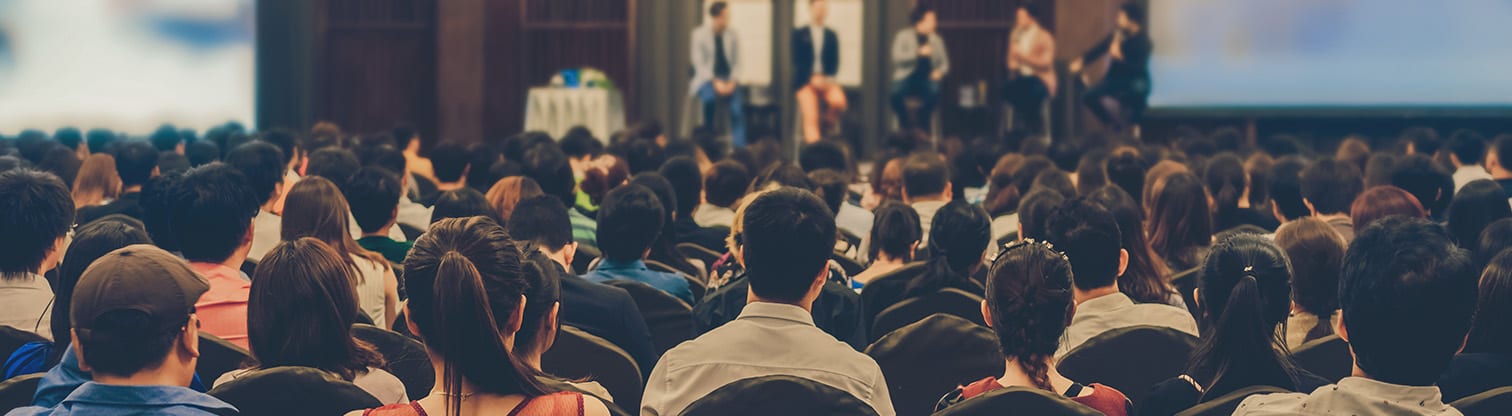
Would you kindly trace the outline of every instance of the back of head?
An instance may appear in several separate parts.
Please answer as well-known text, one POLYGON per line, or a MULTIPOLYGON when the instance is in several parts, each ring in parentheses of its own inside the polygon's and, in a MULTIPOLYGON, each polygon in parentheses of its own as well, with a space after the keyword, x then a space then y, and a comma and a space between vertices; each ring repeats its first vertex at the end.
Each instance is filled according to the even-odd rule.
POLYGON ((809 192, 792 188, 783 188, 758 196, 743 209, 741 237, 743 261, 749 277, 751 294, 766 300, 787 303, 797 303, 808 297, 818 278, 824 273, 833 245, 836 228, 833 215, 816 196, 809 192))
POLYGON ((1297 373, 1283 353, 1285 346, 1275 329, 1287 319, 1291 308, 1290 293, 1291 271, 1285 254, 1268 239, 1256 234, 1237 234, 1217 243, 1201 268, 1197 298, 1204 318, 1210 325, 1194 355, 1195 359, 1191 366, 1199 379, 1209 387, 1225 381, 1228 376, 1246 383, 1262 380, 1264 384, 1295 386, 1297 373))
MULTIPOLYGON (((51 320, 51 329, 56 345, 67 345, 71 339, 71 331, 70 310, 74 289, 86 269, 96 260, 111 252, 131 245, 152 243, 141 223, 129 217, 108 217, 81 226, 76 232, 58 268, 58 273, 53 283, 54 293, 52 313, 56 318, 51 320)), ((63 354, 63 350, 55 348, 53 354, 49 358, 49 364, 56 364, 63 354)))
POLYGON ((1302 196, 1318 214, 1327 215, 1348 213, 1350 205, 1363 189, 1361 174, 1353 165, 1325 159, 1313 164, 1301 172, 1300 183, 1302 196))
POLYGON ((563 137, 560 143, 561 148, 568 157, 574 159, 586 157, 596 157, 603 152, 603 144, 593 137, 591 133, 585 132, 570 132, 563 137))
POLYGON ((1451 174, 1437 164, 1429 154, 1413 154, 1394 163, 1391 175, 1392 185, 1407 191, 1416 197, 1421 204, 1433 215, 1441 215, 1447 206, 1454 191, 1452 183, 1451 174))
POLYGON ((183 144, 183 139, 176 127, 164 124, 149 136, 149 141, 158 152, 168 152, 175 151, 178 145, 183 144))
POLYGON ((152 177, 153 172, 157 167, 159 152, 148 143, 139 141, 130 141, 118 145, 113 153, 116 162, 118 173, 122 180, 124 187, 128 187, 143 185, 152 177))
POLYGON ((1026 158, 1012 174, 1014 186, 1018 188, 1021 194, 1026 195, 1031 192, 1034 183, 1043 171, 1055 169, 1054 163, 1047 158, 1040 156, 1032 156, 1026 158))
POLYGON ((493 184, 485 196, 498 217, 504 221, 508 222, 520 200, 545 195, 537 182, 528 177, 520 176, 510 176, 502 179, 493 184))
POLYGON ((1223 153, 1209 159, 1203 177, 1209 192, 1213 197, 1216 205, 1217 216, 1222 224, 1229 224, 1233 221, 1238 221, 1233 216, 1238 215, 1240 201, 1244 194, 1248 181, 1244 166, 1244 162, 1238 155, 1231 153, 1223 153))
POLYGON ((1512 247, 1512 219, 1502 219, 1491 223, 1482 232, 1475 247, 1477 265, 1483 267, 1496 255, 1512 247))
POLYGON ((1270 183, 1270 194, 1276 210, 1287 220, 1292 220, 1310 215, 1309 210, 1303 200, 1301 189, 1301 173, 1309 166, 1304 160, 1298 157, 1287 157, 1279 160, 1272 168, 1269 175, 1270 183))
POLYGON ((1115 150, 1106 162, 1105 169, 1110 181, 1120 187, 1131 196, 1140 195, 1144 185, 1143 181, 1146 170, 1146 165, 1136 150, 1132 148, 1121 148, 1115 150))
POLYGON ((566 204, 574 203, 576 198, 576 186, 570 163, 566 155, 555 145, 539 145, 525 152, 523 163, 525 176, 534 180, 545 194, 555 196, 566 204))
POLYGON ((1472 248, 1479 240, 1479 236, 1491 223, 1506 218, 1512 217, 1512 207, 1507 202, 1505 191, 1499 184, 1490 180, 1478 180, 1466 184, 1454 197, 1449 209, 1447 226, 1456 243, 1463 247, 1472 248))
POLYGON ((1337 161, 1354 165, 1363 172, 1371 153, 1371 149, 1365 138, 1358 136, 1351 136, 1345 138, 1341 143, 1335 153, 1334 158, 1337 161))
POLYGON ((1360 194, 1351 205, 1350 215, 1353 222, 1353 227, 1356 233, 1360 232, 1376 221, 1392 216, 1404 216, 1416 218, 1427 218, 1427 212, 1415 197, 1406 191, 1396 187, 1387 185, 1371 188, 1360 194))
POLYGON ((936 212, 931 222, 929 237, 932 263, 948 265, 950 273, 969 276, 982 261, 983 253, 991 242, 991 219, 983 209, 961 200, 956 200, 948 203, 936 212))
POLYGON ((73 193, 75 201, 82 208, 86 203, 93 204, 118 197, 121 189, 121 180, 116 170, 114 158, 107 153, 96 153, 89 156, 83 162, 73 184, 73 193))
POLYGON ((1346 247, 1346 243, 1342 235, 1328 223, 1314 218, 1306 218, 1284 224, 1276 230, 1275 244, 1285 251, 1292 265, 1293 275, 1292 299, 1302 310, 1321 317, 1331 316, 1338 308, 1338 279, 1346 247))
POLYGON ((87 365, 94 376, 130 377, 147 372, 148 378, 189 379, 194 368, 182 364, 186 357, 192 366, 192 354, 178 347, 192 328, 199 326, 192 322, 195 303, 209 286, 180 259, 160 249, 144 245, 133 245, 109 253, 98 259, 79 278, 70 307, 69 318, 75 332, 74 346, 82 363, 87 365), (164 364, 176 353, 178 358, 171 369, 164 364))
MULTIPOLYGON (((469 169, 470 158, 466 146, 459 142, 451 141, 445 141, 435 146, 430 153, 430 157, 433 167, 433 172, 437 180, 444 183, 455 183, 461 181, 469 169)), ((481 170, 487 167, 476 167, 481 170)))
POLYGON ((6 237, 0 239, 0 280, 11 280, 39 272, 51 251, 62 246, 55 243, 70 231, 74 222, 75 213, 68 186, 52 174, 26 169, 14 169, 0 173, 0 229, 4 230, 6 237))
POLYGON ((397 147, 385 144, 376 146, 362 147, 357 153, 359 160, 364 167, 379 167, 401 176, 408 174, 408 164, 403 152, 397 147))
POLYGON ((230 151, 225 158, 225 163, 236 169, 246 176, 249 184, 260 199, 260 205, 276 197, 276 192, 279 185, 283 183, 287 159, 275 145, 258 141, 242 145, 230 151))
POLYGON ((1487 147, 1486 140, 1484 136, 1471 130, 1459 130, 1452 134, 1448 142, 1447 146, 1452 155, 1463 165, 1480 165, 1484 160, 1486 155, 1487 147))
POLYGON ((355 154, 348 150, 332 147, 328 147, 310 153, 306 170, 306 177, 313 176, 322 177, 329 180, 338 186, 344 186, 357 172, 361 168, 361 164, 355 154))
POLYGON ((263 257, 254 273, 247 307, 248 341, 259 368, 298 366, 317 368, 336 374, 348 381, 366 372, 369 366, 382 366, 381 358, 371 347, 361 346, 349 335, 349 328, 357 322, 359 306, 355 293, 356 277, 338 253, 320 240, 308 237, 279 243, 263 257))
POLYGON ((183 173, 170 173, 153 178, 143 186, 141 194, 142 221, 154 244, 162 249, 175 252, 180 250, 176 234, 173 230, 171 218, 185 193, 180 190, 183 178, 183 173))
POLYGON ((885 203, 876 209, 870 235, 869 258, 877 259, 880 253, 886 253, 889 257, 907 262, 912 260, 913 250, 922 239, 922 230, 919 216, 915 210, 908 205, 898 202, 890 201, 885 203))
POLYGON ((399 177, 394 173, 383 168, 367 167, 359 170, 342 190, 343 195, 347 200, 354 218, 363 233, 372 233, 380 231, 393 220, 402 192, 399 177))
POLYGON ((1248 175, 1250 192, 1249 199, 1252 206, 1264 206, 1270 203, 1270 173, 1277 160, 1267 154, 1258 152, 1252 154, 1246 159, 1244 168, 1248 175))
POLYGON ((1367 162, 1364 171, 1364 175, 1365 187, 1370 188, 1380 186, 1392 185, 1392 173, 1393 167, 1398 159, 1397 156, 1389 153, 1377 153, 1370 156, 1367 162))
POLYGON ((627 184, 611 191, 605 198, 598 213, 597 236, 598 244, 606 259, 618 261, 640 260, 663 230, 666 212, 662 204, 652 190, 644 186, 636 184, 627 184))
POLYGON ((493 219, 496 223, 500 221, 499 214, 489 203, 485 195, 469 187, 464 187, 458 189, 441 192, 433 206, 431 220, 432 224, 444 219, 455 218, 465 218, 477 216, 485 216, 493 219))
POLYGON ((1015 211, 1019 202, 1023 195, 1014 184, 1014 173, 1023 162, 1025 158, 1021 155, 1014 153, 1009 153, 1000 157, 992 168, 988 177, 989 192, 983 204, 984 208, 988 210, 991 215, 995 217, 1009 214, 1015 211))
POLYGON ((97 152, 109 152, 117 138, 114 132, 104 129, 91 129, 85 135, 85 141, 92 153, 97 152))
POLYGON ((549 196, 542 195, 523 200, 519 202, 509 220, 507 228, 513 238, 523 242, 529 242, 553 252, 559 250, 573 241, 570 220, 566 206, 559 200, 549 196))
POLYGON ((806 146, 800 151, 798 163, 805 173, 810 173, 822 169, 829 169, 841 172, 849 172, 849 158, 847 152, 838 142, 825 140, 806 146))
POLYGON ((1018 210, 1020 226, 1020 238, 1025 239, 1043 239, 1047 238, 1046 227, 1047 221, 1050 217, 1066 200, 1064 196, 1058 192, 1047 189, 1036 189, 1021 200, 1018 210))
MULTIPOLYGON (((365 250, 357 244, 351 235, 351 208, 342 192, 336 185, 322 177, 306 177, 298 182, 290 191, 285 201, 285 208, 281 226, 281 240, 289 241, 305 237, 313 237, 331 246, 351 268, 357 269, 356 257, 360 257, 387 270, 388 264, 381 255, 365 250)), ((359 280, 365 278, 359 275, 359 280)))
POLYGON ((1051 391, 1045 359, 1051 357, 1056 351, 1074 310, 1072 283, 1074 279, 1073 267, 1064 254, 1057 252, 1055 247, 1042 242, 1027 241, 1008 246, 993 263, 988 273, 986 288, 986 300, 991 316, 990 324, 996 333, 1005 356, 1016 361, 1029 376, 1036 387, 1051 391))
POLYGON ((1438 132, 1431 128, 1427 127, 1411 127, 1403 131, 1401 135, 1401 140, 1404 141, 1413 148, 1413 154, 1432 155, 1437 152, 1444 142, 1438 132))
MULTIPOLYGON (((277 128, 264 131, 259 135, 258 140, 272 144, 277 147, 286 158, 285 162, 289 162, 295 158, 300 150, 297 146, 300 140, 297 133, 287 129, 277 128)), ((203 140, 198 142, 208 142, 203 140)))
POLYGON ((665 156, 662 148, 656 144, 655 140, 645 139, 633 139, 625 148, 625 158, 628 164, 631 174, 635 174, 656 170, 665 162, 665 156))
POLYGON ((77 150, 80 144, 84 142, 84 135, 79 129, 72 127, 64 127, 56 130, 53 135, 54 140, 71 150, 77 150))
POLYGON ((1512 170, 1512 134, 1503 134, 1497 136, 1493 142, 1492 154, 1496 157, 1500 168, 1504 170, 1512 170))
POLYGON ((903 189, 905 197, 911 200, 943 194, 946 190, 950 181, 948 166, 938 153, 919 153, 907 158, 902 165, 903 189))
POLYGON ((550 340, 542 337, 554 337, 555 326, 548 326, 556 316, 550 312, 561 302, 559 273, 554 272, 561 267, 547 257, 532 249, 533 245, 525 244, 523 248, 528 249, 522 253, 522 277, 526 280, 525 303, 521 318, 522 324, 515 337, 515 348, 512 352, 518 355, 530 356, 543 353, 551 347, 550 340))
POLYGON ((703 186, 703 179, 697 163, 694 159, 686 157, 677 157, 668 161, 660 168, 659 173, 670 182, 678 201, 675 209, 679 218, 690 217, 702 198, 703 186))
POLYGON ((844 203, 848 193, 847 188, 848 183, 841 172, 829 169, 822 169, 811 172, 809 176, 810 181, 814 186, 814 191, 832 211, 838 213, 844 203))
POLYGON ((185 154, 191 166, 196 167, 215 162, 221 159, 222 151, 218 145, 209 141, 201 140, 192 143, 186 147, 185 154))
MULTIPOLYGON (((468 166, 477 168, 469 169, 465 175, 467 186, 485 193, 491 186, 506 174, 515 173, 510 170, 516 165, 510 160, 506 160, 496 146, 485 143, 474 143, 468 146, 468 166)), ((556 147, 553 142, 552 147, 556 147)))
POLYGON ((1389 218, 1368 228, 1353 240, 1345 256, 1340 276, 1339 297, 1348 341, 1356 359, 1356 366, 1371 378, 1386 383, 1420 386, 1432 385, 1462 345, 1474 310, 1477 290, 1476 271, 1468 252, 1454 245, 1443 227, 1423 219, 1389 218))
POLYGON ((77 152, 54 142, 44 154, 41 161, 37 165, 37 169, 57 175, 65 184, 69 184, 73 183, 81 167, 81 162, 78 157, 77 152))
POLYGON ((813 185, 804 172, 795 165, 785 162, 779 162, 758 173, 751 183, 751 189, 748 189, 748 193, 760 190, 782 187, 793 187, 806 190, 813 190, 813 185))
POLYGON ((1170 176, 1156 186, 1149 215, 1151 220, 1146 224, 1149 231, 1151 245, 1163 258, 1173 261, 1184 250, 1208 245, 1213 234, 1213 224, 1209 209, 1207 192, 1200 181, 1193 174, 1182 172, 1170 176))
POLYGON ((1476 312, 1462 353, 1487 353, 1503 355, 1512 354, 1512 312, 1512 251, 1503 251, 1493 257, 1486 266, 1480 279, 1476 312))
POLYGON ((1122 248, 1128 252, 1129 261, 1125 271, 1118 279, 1119 289, 1137 302, 1144 303, 1165 303, 1175 293, 1165 281, 1171 273, 1168 266, 1153 250, 1149 244, 1144 232, 1144 225, 1139 204, 1119 186, 1107 185, 1092 193, 1086 197, 1088 201, 1095 203, 1110 213, 1116 222, 1120 231, 1122 248))
POLYGON ((1053 244, 1069 258, 1076 278, 1074 282, 1078 289, 1089 290, 1112 286, 1121 272, 1122 233, 1112 214, 1096 203, 1084 198, 1069 200, 1052 213, 1046 223, 1046 239, 1053 244))
POLYGON ((179 194, 170 208, 169 221, 183 257, 188 260, 198 262, 220 263, 230 258, 247 239, 252 218, 256 216, 264 199, 250 185, 246 176, 236 169, 223 163, 215 163, 187 171, 177 190, 179 194))
POLYGON ((1165 180, 1169 177, 1177 173, 1192 173, 1191 169, 1186 165, 1180 162, 1172 160, 1164 160, 1157 163, 1148 170, 1144 179, 1144 188, 1141 194, 1141 200, 1146 209, 1147 215, 1151 215, 1150 213, 1156 193, 1158 187, 1163 186, 1165 180))
POLYGON ((1071 175, 1058 169, 1047 169, 1039 173, 1033 183, 1031 189, 1048 189, 1053 190, 1061 194, 1068 199, 1073 198, 1079 195, 1077 191, 1076 186, 1073 182, 1071 175))
POLYGON ((187 171, 191 168, 191 164, 185 156, 174 152, 161 152, 157 164, 160 173, 179 172, 187 171))
POLYGON ((725 160, 714 164, 704 181, 705 198, 710 205, 721 207, 732 208, 744 195, 751 182, 750 174, 743 165, 735 161, 725 160))

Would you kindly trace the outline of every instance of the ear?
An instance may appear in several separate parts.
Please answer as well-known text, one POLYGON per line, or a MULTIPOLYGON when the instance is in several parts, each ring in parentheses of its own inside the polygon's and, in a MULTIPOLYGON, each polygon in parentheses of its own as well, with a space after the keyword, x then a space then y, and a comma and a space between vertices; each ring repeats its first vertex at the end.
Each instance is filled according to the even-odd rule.
MULTIPOLYGON (((1024 227, 1022 221, 1019 221, 1017 225, 1019 230, 1016 241, 1022 242, 1025 239, 1024 234, 1024 227)), ((1022 218, 1022 216, 1019 217, 1022 218)))
POLYGON ((570 265, 572 264, 575 258, 576 253, 579 247, 579 243, 572 241, 563 247, 564 255, 564 259, 567 264, 570 265))
POLYGON ((917 257, 917 251, 921 241, 915 240, 911 245, 909 249, 909 258, 910 260, 917 257))
POLYGON ((1338 319, 1334 319, 1334 332, 1343 340, 1348 344, 1350 336, 1344 322, 1342 315, 1339 315, 1338 319))
POLYGON ((155 177, 160 176, 161 172, 160 168, 158 167, 154 167, 150 174, 150 177, 155 177))
POLYGON ((951 181, 946 181, 944 196, 946 200, 953 200, 953 185, 951 181))
POLYGON ((189 357, 200 357, 198 332, 199 332, 198 318, 197 315, 191 315, 190 320, 180 337, 180 346, 189 357))
POLYGON ((1317 216, 1318 213, 1312 202, 1308 199, 1304 198, 1303 201, 1304 205, 1308 208, 1309 211, 1312 216, 1317 216))
POLYGON ((985 322, 990 329, 991 329, 993 320, 991 311, 988 302, 984 299, 980 304, 980 311, 985 322))
POLYGON ((1120 249, 1119 262, 1118 271, 1117 276, 1122 276, 1126 272, 1129 261, 1129 255, 1128 251, 1124 249, 1120 249))
POLYGON ((81 342, 76 330, 70 330, 71 335, 71 345, 78 363, 78 368, 85 372, 93 372, 91 367, 85 358, 85 356, 81 342))
POLYGON ((519 331, 523 324, 523 316, 527 301, 527 299, 524 294, 521 294, 519 303, 509 318, 505 329, 511 334, 519 332, 519 331))
POLYGON ((1199 296, 1199 290, 1196 288, 1192 288, 1192 295, 1194 303, 1198 310, 1203 310, 1202 302, 1199 296))
POLYGON ((544 327, 541 330, 541 340, 547 341, 543 344, 547 347, 541 350, 543 351, 548 350, 550 346, 554 344, 559 328, 559 316, 561 303, 556 301, 548 312, 546 318, 543 322, 544 327))
POLYGON ((412 316, 413 316, 407 303, 403 308, 404 318, 405 316, 404 324, 409 333, 423 340, 417 325, 413 322, 412 316))
POLYGON ((242 238, 241 245, 246 246, 250 246, 254 238, 254 235, 256 223, 255 221, 250 221, 244 234, 242 238))
POLYGON ((1286 219, 1284 215, 1280 211, 1278 203, 1273 200, 1270 205, 1271 205, 1271 212, 1274 218, 1280 223, 1285 223, 1286 219))

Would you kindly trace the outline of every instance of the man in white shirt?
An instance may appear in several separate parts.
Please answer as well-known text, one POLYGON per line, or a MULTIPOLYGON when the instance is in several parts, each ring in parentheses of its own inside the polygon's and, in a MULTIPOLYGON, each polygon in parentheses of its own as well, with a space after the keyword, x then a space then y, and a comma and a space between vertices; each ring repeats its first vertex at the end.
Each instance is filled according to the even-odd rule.
POLYGON ((693 215, 696 223, 703 227, 720 227, 733 228, 734 210, 744 196, 751 179, 750 172, 741 164, 730 159, 713 164, 705 175, 704 182, 704 203, 698 207, 693 215))
POLYGON ((1335 323, 1335 332, 1348 343, 1354 358, 1353 374, 1334 385, 1321 387, 1312 392, 1286 393, 1251 396, 1242 402, 1233 414, 1251 416, 1290 415, 1458 415, 1462 413, 1444 403, 1436 382, 1465 342, 1476 303, 1479 274, 1468 252, 1454 245, 1444 228, 1427 220, 1395 217, 1379 221, 1362 232, 1350 245, 1340 277, 1339 295, 1343 318, 1335 323))
POLYGON ((814 326, 811 310, 829 273, 826 266, 835 232, 834 220, 817 196, 798 189, 784 188, 760 196, 746 208, 744 242, 738 258, 746 268, 750 282, 749 299, 739 318, 666 352, 650 375, 642 402, 641 415, 678 415, 691 403, 727 384, 744 379, 772 375, 788 375, 810 379, 847 392, 873 407, 879 416, 894 416, 889 390, 879 366, 869 357, 860 353, 814 326))
POLYGON ((953 199, 952 188, 948 168, 942 155, 934 153, 922 153, 911 156, 905 160, 902 168, 903 178, 903 201, 911 206, 919 214, 922 233, 921 248, 928 246, 932 220, 937 211, 953 199))
POLYGON ((1128 252, 1121 247, 1122 235, 1111 213, 1092 202, 1079 198, 1067 202, 1053 213, 1047 221, 1046 233, 1054 248, 1066 254, 1072 265, 1076 309, 1056 356, 1061 357, 1090 339, 1108 331, 1121 328, 1146 325, 1170 327, 1197 337, 1198 329, 1195 320, 1187 310, 1163 304, 1137 304, 1119 290, 1117 278, 1125 272, 1128 265, 1128 252))
POLYGON ((51 315, 53 293, 44 274, 56 267, 62 256, 75 216, 74 205, 67 186, 53 174, 27 169, 14 169, 0 174, 0 238, 0 324, 40 335, 51 340, 51 315))
POLYGON ((806 143, 816 143, 822 139, 821 124, 834 126, 848 105, 844 90, 834 81, 839 65, 839 46, 837 33, 824 25, 827 14, 827 0, 809 0, 810 25, 796 29, 792 36, 795 94, 799 107, 803 129, 803 136, 806 143), (827 111, 820 113, 821 100, 828 106, 827 111))
POLYGON ((1486 140, 1477 133, 1467 130, 1454 133, 1447 145, 1450 151, 1450 159, 1456 171, 1452 174, 1456 193, 1471 181, 1493 178, 1482 163, 1485 159, 1486 153, 1486 140))

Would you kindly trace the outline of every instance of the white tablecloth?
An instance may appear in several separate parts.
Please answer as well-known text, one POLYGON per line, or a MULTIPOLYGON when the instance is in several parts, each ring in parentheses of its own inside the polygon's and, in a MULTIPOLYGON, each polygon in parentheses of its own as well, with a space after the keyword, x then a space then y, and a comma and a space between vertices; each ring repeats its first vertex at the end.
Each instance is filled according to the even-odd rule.
POLYGON ((589 89, 579 88, 538 87, 530 89, 526 108, 525 131, 543 131, 556 138, 560 138, 570 129, 580 125, 586 127, 601 141, 606 143, 611 134, 624 128, 625 118, 622 97, 617 91, 593 88, 589 89))

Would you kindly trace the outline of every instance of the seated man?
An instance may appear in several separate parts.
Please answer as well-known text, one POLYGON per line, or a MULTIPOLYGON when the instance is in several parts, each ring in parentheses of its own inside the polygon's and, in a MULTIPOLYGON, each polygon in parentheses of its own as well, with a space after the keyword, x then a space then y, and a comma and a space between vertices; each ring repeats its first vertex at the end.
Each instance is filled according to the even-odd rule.
POLYGON ((545 272, 555 274, 560 285, 561 321, 609 341, 629 353, 644 373, 654 367, 657 359, 648 328, 633 299, 624 289, 592 282, 569 273, 578 245, 573 239, 567 209, 559 199, 548 195, 544 195, 523 200, 516 206, 507 226, 512 238, 518 241, 534 243, 539 255, 548 257, 555 267, 545 272))
POLYGON ((693 217, 698 225, 704 227, 719 227, 732 228, 735 209, 745 195, 751 180, 751 174, 741 163, 731 160, 725 160, 714 164, 704 177, 704 201, 694 212, 693 217))
POLYGON ((282 218, 279 203, 282 199, 282 194, 289 188, 285 182, 283 155, 277 146, 272 144, 258 141, 239 146, 228 153, 225 158, 225 163, 240 171, 248 180, 253 189, 264 198, 260 210, 254 219, 255 229, 251 248, 248 255, 248 259, 259 262, 262 257, 281 241, 282 218))
POLYGON ((1122 234, 1111 213, 1091 201, 1079 198, 1066 202, 1047 219, 1046 233, 1049 241, 1066 254, 1072 266, 1076 310, 1056 357, 1062 357, 1086 341, 1110 330, 1141 325, 1152 325, 1173 328, 1197 337, 1198 329, 1195 320, 1187 310, 1163 304, 1136 304, 1126 295, 1119 291, 1117 278, 1127 270, 1129 254, 1121 246, 1122 234))
POLYGON ((678 274, 648 270, 644 260, 663 228, 665 212, 656 195, 644 186, 630 184, 617 188, 606 195, 598 215, 597 238, 603 257, 597 268, 584 275, 585 279, 596 282, 604 282, 612 280, 629 280, 644 283, 661 290, 691 305, 694 301, 688 281, 678 274))
POLYGON ((402 186, 398 175, 385 169, 376 167, 368 167, 360 170, 343 189, 343 193, 348 202, 357 224, 362 232, 362 237, 357 240, 358 245, 368 250, 382 254, 389 262, 402 263, 414 243, 396 241, 387 235, 396 226, 399 201, 402 196, 402 186))
POLYGON ((113 152, 117 172, 122 182, 122 186, 119 197, 110 203, 100 206, 86 207, 79 210, 76 220, 76 224, 85 224, 99 218, 113 214, 123 214, 141 220, 143 216, 140 201, 142 186, 151 178, 157 176, 159 172, 157 164, 159 154, 152 145, 142 141, 122 142, 113 152))
MULTIPOLYGON (((728 101, 733 148, 743 148, 746 143, 743 109, 743 97, 738 84, 739 65, 740 59, 738 37, 729 27, 730 17, 728 2, 716 1, 710 5, 706 23, 693 31, 691 57, 695 75, 689 87, 690 94, 695 95, 702 105, 704 126, 714 126, 715 104, 722 100, 728 101)), ((632 168, 633 173, 639 172, 632 168)))
MULTIPOLYGON (((145 245, 135 245, 118 250, 99 259, 78 280, 71 306, 74 335, 71 354, 76 356, 79 368, 92 374, 93 381, 82 382, 59 402, 40 394, 35 406, 13 410, 9 415, 76 415, 112 414, 213 415, 236 414, 234 407, 214 397, 189 389, 199 355, 199 325, 195 304, 209 288, 183 261, 160 249, 145 245)), ((49 372, 39 387, 39 393, 53 394, 70 381, 62 372, 66 364, 49 372)))
MULTIPOLYGON (((53 291, 45 274, 57 266, 65 250, 66 237, 72 228, 75 211, 68 186, 52 174, 25 169, 8 171, 0 175, 0 231, 5 236, 0 251, 0 324, 39 335, 52 340, 51 328, 53 291)), ((55 319, 69 319, 65 316, 55 319)))
POLYGON ((190 170, 185 174, 171 201, 170 228, 178 241, 183 258, 191 262, 189 266, 207 282, 209 288, 195 305, 198 316, 203 317, 203 330, 244 348, 248 347, 247 309, 251 286, 249 277, 240 270, 250 250, 254 232, 253 219, 263 201, 250 186, 245 175, 223 163, 215 163, 190 170))
POLYGON ((1436 382, 1465 341, 1477 298, 1477 271, 1468 251, 1456 247, 1443 227, 1425 220, 1395 217, 1375 222, 1354 239, 1345 257, 1338 287, 1342 316, 1334 331, 1349 344, 1354 360, 1353 375, 1332 386, 1321 387, 1310 394, 1292 393, 1251 396, 1236 409, 1235 415, 1458 415, 1462 413, 1443 402, 1436 382))
POLYGON ((641 409, 641 415, 678 415, 692 402, 725 385, 742 379, 772 375, 788 375, 811 379, 847 392, 873 407, 879 416, 894 416, 890 393, 881 370, 874 361, 814 326, 810 310, 827 278, 831 236, 836 234, 833 217, 818 198, 805 191, 788 188, 760 195, 745 209, 742 257, 750 279, 749 303, 739 318, 667 352, 650 376, 641 409))
POLYGON ((694 212, 703 198, 703 177, 696 162, 692 158, 680 157, 669 160, 658 171, 671 185, 677 201, 673 218, 676 235, 674 243, 692 243, 717 252, 725 252, 725 238, 729 233, 729 227, 705 227, 698 224, 694 217, 694 212))
POLYGON ((924 238, 920 245, 921 249, 928 246, 933 218, 938 210, 954 199, 949 169, 940 153, 922 153, 908 157, 902 166, 903 185, 902 187, 903 201, 911 206, 920 215, 921 227, 924 238))

